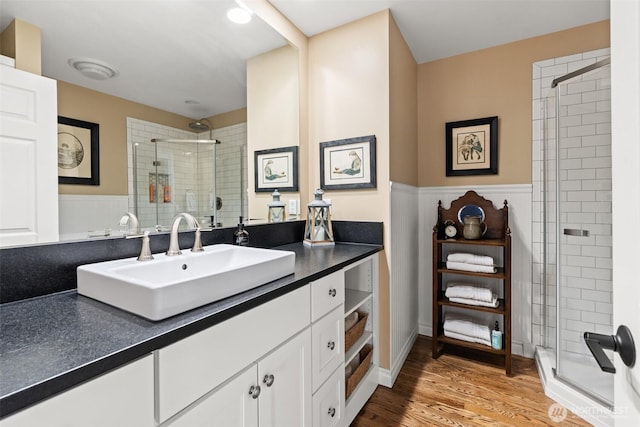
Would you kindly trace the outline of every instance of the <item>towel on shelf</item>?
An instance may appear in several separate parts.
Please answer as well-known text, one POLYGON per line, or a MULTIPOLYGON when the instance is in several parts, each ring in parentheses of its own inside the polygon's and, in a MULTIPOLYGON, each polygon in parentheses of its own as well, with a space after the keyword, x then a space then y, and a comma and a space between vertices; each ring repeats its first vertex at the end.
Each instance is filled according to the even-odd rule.
POLYGON ((459 334, 454 332, 445 330, 443 334, 447 337, 456 339, 469 342, 482 344, 487 346, 491 346, 491 342, 481 338, 468 336, 463 334, 459 334))
POLYGON ((447 261, 446 264, 447 269, 460 270, 473 272, 488 273, 496 273, 498 269, 494 266, 486 265, 471 264, 460 262, 447 261))
POLYGON ((494 296, 491 302, 481 301, 480 300, 463 298, 450 297, 449 300, 451 302, 470 305, 497 308, 499 304, 498 298, 494 296))
POLYGON ((449 282, 444 295, 449 298, 457 298, 472 299, 485 302, 492 302, 495 296, 491 289, 481 287, 468 284, 453 282, 449 282))
POLYGON ((445 332, 445 337, 447 332, 463 335, 478 340, 473 342, 485 343, 486 342, 491 343, 491 332, 488 326, 477 323, 473 319, 453 313, 446 313, 443 327, 445 332))
POLYGON ((447 256, 447 261, 458 262, 470 264, 494 266, 495 265, 493 257, 489 256, 472 254, 473 253, 452 253, 447 256))

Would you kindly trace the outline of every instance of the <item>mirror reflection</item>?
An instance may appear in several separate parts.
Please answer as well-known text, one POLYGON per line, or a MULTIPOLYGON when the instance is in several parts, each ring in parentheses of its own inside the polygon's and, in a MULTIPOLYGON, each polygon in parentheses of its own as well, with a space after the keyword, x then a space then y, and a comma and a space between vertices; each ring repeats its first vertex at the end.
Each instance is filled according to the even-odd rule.
POLYGON ((78 239, 96 236, 117 236, 128 230, 128 224, 121 226, 119 220, 126 211, 138 215, 142 229, 162 229, 177 212, 190 212, 206 224, 234 226, 240 214, 248 215, 247 184, 247 117, 259 116, 260 112, 247 113, 247 60, 290 46, 284 38, 254 15, 250 23, 239 26, 228 21, 225 12, 236 4, 233 0, 203 1, 45 1, 3 1, 0 26, 3 30, 14 18, 28 22, 42 31, 42 75, 58 80, 58 114, 100 124, 100 186, 59 185, 60 239, 78 239), (92 80, 80 74, 68 64, 69 58, 78 56, 95 57, 115 65, 119 73, 114 79, 92 80), (150 142, 155 138, 192 139, 218 139, 222 142, 214 147, 203 144, 165 144, 161 146, 150 142), (204 126, 188 126, 197 122, 204 126))

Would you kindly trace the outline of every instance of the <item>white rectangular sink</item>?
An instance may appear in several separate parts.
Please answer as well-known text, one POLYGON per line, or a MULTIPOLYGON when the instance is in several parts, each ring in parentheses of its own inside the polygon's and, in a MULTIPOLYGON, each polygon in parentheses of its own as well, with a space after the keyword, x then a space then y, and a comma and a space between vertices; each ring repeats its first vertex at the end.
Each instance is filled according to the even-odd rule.
POLYGON ((134 258, 123 259, 79 266, 77 270, 78 293, 155 321, 163 319, 209 303, 217 301, 262 285, 293 273, 295 268, 295 256, 294 252, 219 244, 205 247, 203 252, 192 252, 187 249, 177 256, 167 256, 163 253, 154 255, 154 260, 141 262, 134 258))

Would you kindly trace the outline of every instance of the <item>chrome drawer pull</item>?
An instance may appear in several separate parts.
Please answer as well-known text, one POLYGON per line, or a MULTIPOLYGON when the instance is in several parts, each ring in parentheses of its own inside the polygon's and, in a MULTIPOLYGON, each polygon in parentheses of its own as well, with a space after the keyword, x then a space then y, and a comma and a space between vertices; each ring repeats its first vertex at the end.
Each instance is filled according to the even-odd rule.
POLYGON ((250 387, 249 394, 253 399, 257 399, 260 394, 261 389, 259 385, 255 385, 254 387, 253 385, 250 387))
POLYGON ((334 417, 336 413, 336 409, 332 407, 330 407, 328 411, 328 415, 333 418, 334 417))
POLYGON ((274 381, 274 375, 270 374, 266 374, 263 379, 263 383, 268 387, 270 387, 273 385, 274 381))
POLYGON ((331 289, 329 290, 329 294, 331 297, 335 297, 337 292, 336 293, 336 289, 331 289))
POLYGON ((333 341, 329 341, 327 346, 330 350, 334 350, 335 346, 335 342, 333 341))

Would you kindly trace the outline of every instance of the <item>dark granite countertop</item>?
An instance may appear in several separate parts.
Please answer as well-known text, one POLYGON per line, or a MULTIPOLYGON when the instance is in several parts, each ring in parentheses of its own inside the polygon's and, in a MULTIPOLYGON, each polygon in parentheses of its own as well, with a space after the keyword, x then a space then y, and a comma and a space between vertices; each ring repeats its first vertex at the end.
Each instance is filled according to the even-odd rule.
POLYGON ((157 322, 153 322, 78 294, 73 290, 0 305, 0 418, 8 415, 150 353, 302 286, 381 250, 380 245, 338 243, 333 247, 320 247, 308 248, 299 242, 274 248, 281 250, 290 250, 296 253, 295 273, 238 295, 157 322))

